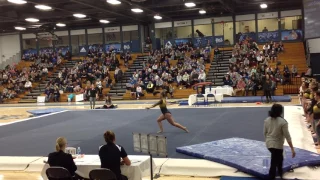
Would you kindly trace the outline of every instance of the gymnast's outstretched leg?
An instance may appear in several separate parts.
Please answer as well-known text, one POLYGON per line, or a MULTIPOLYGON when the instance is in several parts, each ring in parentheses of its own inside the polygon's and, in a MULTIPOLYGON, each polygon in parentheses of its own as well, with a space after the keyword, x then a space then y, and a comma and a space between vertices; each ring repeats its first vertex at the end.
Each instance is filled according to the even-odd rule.
POLYGON ((169 123, 173 126, 177 127, 183 130, 188 133, 189 132, 187 128, 176 122, 174 120, 171 114, 172 113, 167 113, 166 112, 165 117, 169 123))
POLYGON ((165 116, 162 114, 158 117, 157 121, 160 131, 158 131, 158 133, 162 133, 163 131, 162 121, 165 120, 165 116))

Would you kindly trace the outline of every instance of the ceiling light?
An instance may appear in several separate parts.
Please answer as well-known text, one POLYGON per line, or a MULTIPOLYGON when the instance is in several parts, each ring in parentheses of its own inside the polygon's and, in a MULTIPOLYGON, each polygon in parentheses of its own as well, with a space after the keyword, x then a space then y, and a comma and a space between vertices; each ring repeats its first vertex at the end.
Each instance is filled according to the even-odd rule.
POLYGON ((35 8, 42 10, 51 10, 52 8, 52 7, 45 5, 35 5, 35 8))
POLYGON ((26 18, 25 20, 29 22, 38 22, 39 20, 40 19, 32 18, 26 18))
POLYGON ((57 23, 56 26, 61 27, 65 27, 67 25, 62 23, 57 23))
POLYGON ((204 10, 199 10, 199 13, 202 14, 206 14, 206 11, 204 10))
POLYGON ((16 30, 26 30, 26 28, 22 27, 15 27, 16 30))
POLYGON ((158 20, 161 20, 163 18, 159 15, 155 15, 154 18, 158 20))
POLYGON ((186 5, 184 6, 189 7, 195 7, 196 5, 196 4, 192 2, 189 2, 184 4, 186 5))
POLYGON ((130 10, 136 13, 142 13, 143 11, 144 10, 137 8, 132 9, 130 10))
POLYGON ((108 3, 115 5, 121 4, 121 2, 117 0, 107 0, 107 4, 108 3))
POLYGON ((263 3, 264 4, 260 4, 260 7, 263 9, 267 8, 269 6, 267 4, 263 3))
POLYGON ((24 0, 8 0, 8 2, 16 4, 25 4, 28 3, 24 0))
POLYGON ((98 22, 106 24, 111 22, 107 20, 101 20, 98 22))
POLYGON ((83 14, 73 14, 74 17, 81 18, 85 18, 87 16, 83 14))

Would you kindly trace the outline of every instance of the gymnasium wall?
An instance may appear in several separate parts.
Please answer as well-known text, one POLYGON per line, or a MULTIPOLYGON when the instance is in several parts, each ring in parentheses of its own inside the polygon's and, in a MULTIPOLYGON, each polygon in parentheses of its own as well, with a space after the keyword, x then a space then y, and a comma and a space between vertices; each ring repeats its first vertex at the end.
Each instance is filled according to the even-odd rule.
POLYGON ((19 34, 16 34, 12 35, 6 35, 0 36, 0 64, 4 63, 7 60, 11 57, 12 57, 17 54, 20 53, 20 41, 19 34))

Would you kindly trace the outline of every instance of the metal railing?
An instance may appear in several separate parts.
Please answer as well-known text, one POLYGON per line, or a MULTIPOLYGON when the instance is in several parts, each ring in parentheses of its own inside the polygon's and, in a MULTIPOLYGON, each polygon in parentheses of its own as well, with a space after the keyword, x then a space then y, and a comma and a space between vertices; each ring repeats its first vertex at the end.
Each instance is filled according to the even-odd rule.
POLYGON ((299 89, 301 85, 302 81, 301 83, 301 77, 293 77, 292 79, 291 77, 289 83, 287 83, 284 85, 283 86, 283 93, 286 94, 299 94, 299 89))
POLYGON ((4 69, 5 67, 9 65, 18 64, 21 60, 21 52, 19 52, 17 53, 11 57, 5 60, 0 63, 0 69, 4 69))

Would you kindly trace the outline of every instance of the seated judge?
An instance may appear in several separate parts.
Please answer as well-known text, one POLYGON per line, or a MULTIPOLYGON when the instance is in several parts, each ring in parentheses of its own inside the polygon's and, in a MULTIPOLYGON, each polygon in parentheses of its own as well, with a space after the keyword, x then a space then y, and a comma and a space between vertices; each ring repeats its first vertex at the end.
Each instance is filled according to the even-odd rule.
POLYGON ((56 144, 55 149, 56 147, 56 152, 50 153, 48 156, 48 163, 50 166, 51 167, 62 167, 68 170, 73 178, 74 179, 83 179, 82 177, 78 176, 75 172, 77 169, 77 167, 74 162, 73 159, 72 155, 70 154, 65 153, 65 150, 67 145, 67 141, 64 137, 60 137, 56 139, 56 144))
POLYGON ((114 132, 110 131, 106 131, 104 134, 104 137, 106 144, 100 147, 99 151, 99 155, 101 163, 101 168, 105 168, 109 169, 116 175, 117 179, 118 180, 127 180, 129 179, 125 176, 121 174, 121 171, 120 166, 123 165, 131 166, 131 162, 127 156, 127 154, 125 150, 122 146, 115 144, 115 136, 114 132))

